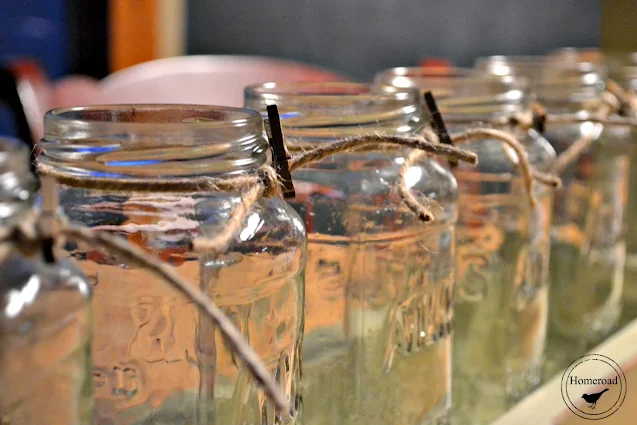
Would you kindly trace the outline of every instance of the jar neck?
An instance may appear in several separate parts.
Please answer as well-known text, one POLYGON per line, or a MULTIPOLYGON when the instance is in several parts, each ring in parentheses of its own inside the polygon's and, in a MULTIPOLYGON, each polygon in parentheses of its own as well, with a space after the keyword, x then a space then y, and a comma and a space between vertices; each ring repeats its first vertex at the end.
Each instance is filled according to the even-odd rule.
POLYGON ((555 55, 550 57, 538 56, 526 56, 514 57, 497 56, 477 59, 475 68, 477 74, 488 75, 521 77, 528 80, 530 89, 537 100, 551 112, 559 113, 589 110, 598 106, 601 95, 605 88, 604 80, 607 73, 604 63, 594 62, 585 62, 574 60, 572 56, 566 55, 555 55))
POLYGON ((594 69, 583 68, 577 69, 563 69, 557 68, 547 71, 543 77, 535 82, 533 88, 539 102, 543 104, 549 112, 558 113, 565 113, 583 111, 592 111, 598 108, 601 96, 605 89, 605 83, 601 73, 594 69))
POLYGON ((269 83, 247 87, 245 91, 245 107, 264 113, 268 104, 277 104, 280 113, 283 132, 287 139, 313 142, 330 141, 336 138, 355 136, 368 131, 396 134, 410 135, 422 127, 422 111, 419 104, 418 92, 410 89, 398 89, 391 87, 379 87, 353 83, 269 83))
POLYGON ((0 226, 10 226, 20 221, 28 211, 32 208, 37 188, 37 183, 34 175, 30 170, 30 151, 23 143, 16 139, 8 138, 0 138, 0 226))
POLYGON ((434 74, 429 70, 421 68, 395 68, 379 73, 374 80, 381 84, 388 84, 399 87, 416 88, 422 93, 430 90, 435 97, 438 108, 448 122, 469 123, 488 120, 502 116, 508 116, 528 109, 530 102, 527 81, 521 78, 486 76, 471 76, 468 71, 454 70, 447 75, 441 75, 439 71, 434 74))
POLYGON ((586 48, 578 48, 566 47, 564 48, 560 48, 550 53, 550 58, 553 59, 564 60, 579 63, 594 63, 603 66, 605 59, 605 54, 601 49, 592 47, 586 48))
POLYGON ((629 53, 608 55, 608 59, 609 66, 609 73, 610 77, 625 89, 629 89, 637 92, 637 52, 633 52, 629 53))
POLYGON ((164 180, 189 177, 234 175, 254 171, 267 161, 267 143, 263 137, 263 124, 261 116, 255 112, 242 109, 210 106, 182 105, 111 105, 55 109, 45 115, 45 137, 40 143, 41 149, 40 162, 56 171, 74 177, 122 179, 133 178, 164 180))

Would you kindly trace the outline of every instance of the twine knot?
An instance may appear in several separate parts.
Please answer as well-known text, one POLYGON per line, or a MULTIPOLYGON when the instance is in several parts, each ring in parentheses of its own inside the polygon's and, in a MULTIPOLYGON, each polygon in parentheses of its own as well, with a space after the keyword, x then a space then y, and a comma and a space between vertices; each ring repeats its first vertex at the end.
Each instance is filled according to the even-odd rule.
POLYGON ((526 111, 524 112, 519 112, 512 115, 508 120, 508 124, 512 126, 518 126, 521 130, 525 131, 533 127, 534 123, 534 114, 530 111, 526 111))
POLYGON ((263 186, 264 187, 263 192, 263 197, 273 197, 278 193, 280 185, 278 176, 275 169, 271 165, 266 165, 261 167, 257 171, 257 175, 263 186))
POLYGON ((621 103, 617 96, 612 93, 606 91, 601 94, 600 99, 602 109, 603 108, 607 108, 607 111, 602 110, 602 114, 610 115, 619 112, 621 109, 621 103))

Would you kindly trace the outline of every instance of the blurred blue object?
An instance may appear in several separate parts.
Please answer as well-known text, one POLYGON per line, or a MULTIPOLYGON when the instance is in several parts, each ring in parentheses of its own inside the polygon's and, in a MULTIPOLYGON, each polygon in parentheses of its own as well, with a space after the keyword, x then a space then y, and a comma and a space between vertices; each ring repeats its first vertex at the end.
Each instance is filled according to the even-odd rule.
POLYGON ((27 57, 36 60, 49 76, 56 78, 63 76, 67 72, 69 55, 68 42, 69 37, 68 30, 68 5, 66 0, 23 0, 19 1, 3 0, 0 9, 0 26, 3 30, 0 34, 0 62, 5 63, 12 60, 27 57))
POLYGON ((16 137, 18 134, 18 129, 14 117, 13 113, 10 108, 9 108, 4 105, 0 104, 0 137, 5 136, 11 136, 16 137))
MULTIPOLYGON (((67 0, 23 0, 19 1, 5 0, 0 8, 0 26, 3 30, 0 34, 0 64, 4 67, 10 63, 23 58, 34 59, 49 77, 54 78, 63 76, 68 68, 68 58, 69 54, 68 41, 69 37, 68 10, 67 0)), ((0 99, 0 134, 24 138, 14 110, 16 105, 12 95, 9 99, 0 99)), ((8 84, 3 80, 3 97, 11 91, 4 87, 8 84)))

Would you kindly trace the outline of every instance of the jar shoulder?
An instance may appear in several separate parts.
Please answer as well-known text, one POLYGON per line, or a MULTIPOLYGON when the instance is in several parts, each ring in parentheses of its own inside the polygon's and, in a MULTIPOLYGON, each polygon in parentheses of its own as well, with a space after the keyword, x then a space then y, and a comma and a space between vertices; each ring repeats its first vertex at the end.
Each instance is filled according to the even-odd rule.
POLYGON ((23 321, 31 321, 35 319, 49 321, 51 325, 75 312, 89 308, 92 292, 90 282, 82 272, 68 260, 59 257, 54 264, 48 264, 36 259, 27 258, 17 253, 12 253, 1 263, 0 289, 2 313, 2 319, 7 325, 4 330, 9 333, 23 321))

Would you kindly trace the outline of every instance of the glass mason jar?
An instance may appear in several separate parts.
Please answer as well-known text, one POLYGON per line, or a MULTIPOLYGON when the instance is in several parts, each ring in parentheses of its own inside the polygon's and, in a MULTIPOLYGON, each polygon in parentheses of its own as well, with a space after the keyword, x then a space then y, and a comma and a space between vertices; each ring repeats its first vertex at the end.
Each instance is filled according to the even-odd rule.
POLYGON ((596 63, 600 66, 604 66, 606 56, 602 50, 598 48, 577 48, 567 47, 557 49, 550 53, 550 58, 553 59, 564 60, 574 62, 596 63))
MULTIPOLYGON (((545 135, 559 155, 583 136, 593 137, 594 141, 586 151, 560 174, 564 185, 556 194, 552 233, 550 320, 547 354, 546 376, 550 377, 603 340, 616 328, 621 310, 624 275, 625 247, 625 212, 629 180, 629 167, 633 148, 630 138, 631 129, 627 126, 609 126, 590 122, 574 123, 552 123, 548 120, 545 135)), ((532 86, 540 103, 552 114, 588 112, 599 103, 604 87, 605 67, 599 64, 550 59, 536 59, 533 64, 512 58, 497 57, 482 60, 482 71, 526 75, 533 74, 532 86)))
MULTIPOLYGON (((119 235, 177 268, 179 274, 201 287, 231 319, 282 386, 294 407, 298 402, 299 356, 302 334, 306 240, 304 227, 297 214, 279 197, 259 200, 226 253, 218 256, 194 254, 188 250, 192 238, 217 234, 239 201, 239 193, 127 191, 126 182, 140 177, 167 184, 171 179, 201 176, 223 177, 251 173, 266 162, 267 147, 260 113, 226 107, 178 105, 122 105, 58 109, 47 113, 40 161, 67 177, 85 177, 85 184, 61 178, 60 200, 70 222, 119 235), (106 189, 99 188, 103 176, 116 180, 106 189)), ((68 254, 88 275, 94 290, 95 331, 93 341, 95 408, 94 424, 122 425, 145 424, 278 424, 273 407, 208 319, 202 316, 192 302, 152 274, 99 248, 69 245, 68 254)))
MULTIPOLYGON (((536 208, 531 208, 517 168, 509 160, 501 143, 495 140, 483 140, 460 146, 479 154, 478 167, 459 165, 454 171, 459 187, 459 218, 457 228, 457 272, 453 359, 453 398, 452 419, 454 424, 489 424, 538 385, 541 375, 548 309, 548 273, 551 213, 553 190, 539 184, 535 185, 536 208)), ((530 99, 525 81, 508 77, 433 77, 421 68, 397 68, 385 71, 376 77, 377 82, 432 91, 450 131, 460 131, 473 127, 484 127, 483 122, 528 110, 530 99)), ((527 134, 514 127, 504 129, 522 142, 528 152, 530 162, 535 169, 547 171, 555 156, 555 152, 548 142, 532 129, 527 134)))
POLYGON ((626 90, 630 90, 637 91, 637 52, 622 53, 608 54, 605 58, 608 66, 609 77, 613 79, 621 85, 626 90))
MULTIPOLYGON (((628 323, 637 318, 637 198, 637 142, 637 129, 633 127, 631 133, 631 137, 633 141, 633 147, 631 163, 628 202, 626 213, 627 228, 626 235, 626 254, 625 277, 622 314, 620 321, 620 326, 628 323)), ((637 53, 627 53, 625 54, 616 54, 607 56, 609 76, 626 90, 633 91, 632 96, 637 90, 637 53)), ((630 117, 637 118, 637 105, 624 112, 630 117)))
MULTIPOLYGON (((91 334, 91 287, 85 276, 69 262, 63 259, 45 259, 41 252, 29 257, 6 244, 0 247, 0 290, 2 305, 2 315, 0 325, 0 423, 14 425, 90 425, 92 404, 90 340, 91 334)), ((16 225, 30 212, 35 197, 36 181, 30 170, 30 150, 20 140, 1 138, 0 143, 0 227, 16 225)))
MULTIPOLYGON (((350 153, 329 159, 292 173, 298 195, 291 203, 303 215, 308 231, 308 264, 306 276, 306 305, 302 387, 304 404, 301 419, 305 425, 412 424, 446 424, 450 399, 450 360, 454 266, 454 227, 457 217, 457 184, 452 175, 435 161, 427 159, 410 168, 407 174, 407 185, 432 200, 435 222, 424 224, 401 203, 393 187, 407 151, 396 150, 382 153, 350 153)), ((283 132, 290 148, 294 144, 327 144, 339 138, 379 131, 396 135, 412 135, 422 128, 423 122, 417 92, 349 83, 270 83, 246 88, 245 107, 263 111, 270 104, 277 104, 281 113, 283 132)))

